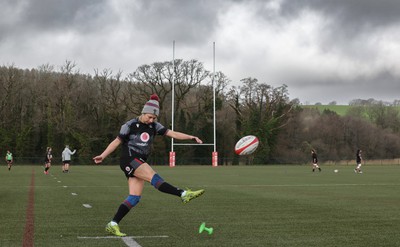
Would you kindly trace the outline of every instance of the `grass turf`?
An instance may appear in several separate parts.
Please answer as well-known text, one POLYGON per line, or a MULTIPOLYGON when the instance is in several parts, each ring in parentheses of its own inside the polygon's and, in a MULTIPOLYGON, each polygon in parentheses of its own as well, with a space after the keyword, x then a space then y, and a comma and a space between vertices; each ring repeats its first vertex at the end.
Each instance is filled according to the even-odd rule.
MULTIPOLYGON (((135 238, 136 242, 143 246, 340 246, 400 246, 400 237, 398 233, 400 226, 400 197, 399 166, 364 166, 364 174, 355 174, 350 166, 330 166, 322 167, 323 171, 312 173, 310 167, 300 166, 204 167, 199 166, 171 167, 154 167, 165 180, 174 185, 196 189, 203 188, 207 190, 203 196, 185 205, 180 202, 179 198, 159 192, 146 183, 141 202, 126 216, 120 224, 121 230, 131 236, 169 236, 154 238, 135 238), (202 221, 214 229, 214 234, 198 233, 198 229, 202 221), (338 169, 339 173, 334 173, 333 169, 338 169)), ((0 171, 0 210, 1 214, 0 235, 0 246, 21 246, 23 241, 29 190, 33 170, 35 179, 34 222, 34 246, 128 246, 120 239, 82 239, 77 237, 95 237, 108 236, 104 230, 105 225, 113 216, 118 206, 126 197, 128 193, 126 181, 118 166, 72 166, 70 174, 63 174, 59 166, 53 166, 50 171, 50 175, 44 175, 42 166, 14 166, 10 172, 4 166, 0 171), (93 208, 85 208, 82 204, 90 204, 93 208)))

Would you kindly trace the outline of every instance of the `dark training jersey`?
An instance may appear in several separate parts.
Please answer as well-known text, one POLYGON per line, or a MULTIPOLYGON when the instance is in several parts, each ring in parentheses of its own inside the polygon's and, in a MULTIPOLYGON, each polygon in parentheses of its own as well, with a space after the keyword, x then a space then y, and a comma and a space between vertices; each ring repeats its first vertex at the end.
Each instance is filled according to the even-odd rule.
POLYGON ((312 163, 317 164, 318 162, 317 156, 316 153, 312 153, 312 163))
POLYGON ((51 151, 47 151, 49 152, 46 152, 45 161, 46 163, 50 163, 52 158, 52 156, 51 151))
POLYGON ((362 160, 361 155, 360 151, 359 153, 358 151, 356 155, 356 160, 357 164, 360 164, 362 160))
POLYGON ((157 122, 153 122, 152 124, 145 124, 140 122, 138 118, 134 118, 122 125, 118 137, 122 142, 121 159, 121 163, 125 163, 129 162, 134 158, 141 158, 144 160, 146 160, 151 150, 152 144, 156 135, 165 135, 169 130, 161 124, 157 122))

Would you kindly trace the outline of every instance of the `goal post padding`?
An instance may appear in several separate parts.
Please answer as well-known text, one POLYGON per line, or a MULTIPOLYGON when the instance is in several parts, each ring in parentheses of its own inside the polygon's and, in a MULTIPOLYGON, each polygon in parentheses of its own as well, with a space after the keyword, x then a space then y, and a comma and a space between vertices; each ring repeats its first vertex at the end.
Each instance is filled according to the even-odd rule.
MULTIPOLYGON (((169 166, 171 167, 175 167, 176 163, 176 153, 171 151, 170 153, 169 151, 169 166)), ((213 167, 217 167, 218 165, 218 152, 212 152, 212 165, 213 167)))

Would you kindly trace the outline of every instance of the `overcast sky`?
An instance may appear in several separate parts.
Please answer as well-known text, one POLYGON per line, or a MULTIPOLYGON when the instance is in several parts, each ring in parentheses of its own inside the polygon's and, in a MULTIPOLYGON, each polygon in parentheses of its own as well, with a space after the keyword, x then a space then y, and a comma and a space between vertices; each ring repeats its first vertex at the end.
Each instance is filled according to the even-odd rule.
POLYGON ((339 104, 346 104, 353 99, 365 99, 372 98, 391 102, 400 98, 400 1, 396 0, 244 0, 33 0, 0 0, 0 65, 22 68, 35 68, 46 63, 59 68, 66 60, 75 62, 80 72, 94 74, 94 69, 110 69, 117 73, 120 69, 126 74, 134 71, 140 65, 173 60, 172 43, 176 42, 175 57, 186 60, 197 59, 204 64, 206 69, 213 71, 213 42, 216 42, 216 71, 222 71, 231 81, 231 86, 240 84, 241 79, 249 77, 258 79, 259 83, 266 83, 276 87, 287 84, 291 99, 298 98, 303 103, 327 103, 335 101, 339 104))

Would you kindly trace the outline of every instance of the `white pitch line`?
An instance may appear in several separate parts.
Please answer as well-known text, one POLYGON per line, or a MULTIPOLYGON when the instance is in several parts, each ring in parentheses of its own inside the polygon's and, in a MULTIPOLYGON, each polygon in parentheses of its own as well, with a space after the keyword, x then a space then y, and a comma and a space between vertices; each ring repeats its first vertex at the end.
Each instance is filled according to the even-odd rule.
POLYGON ((93 207, 89 204, 81 204, 86 208, 91 208, 93 207))
MULTIPOLYGON (((115 239, 119 239, 122 237, 114 236, 95 236, 91 237, 89 236, 79 236, 76 238, 81 239, 115 239)), ((126 238, 142 239, 143 238, 167 238, 170 236, 164 235, 157 235, 153 236, 126 236, 126 238)))
MULTIPOLYGON (((260 185, 254 184, 223 184, 203 185, 195 185, 198 187, 214 188, 223 187, 308 187, 323 186, 327 187, 344 186, 400 186, 400 184, 396 183, 391 184, 387 184, 381 183, 383 184, 258 184, 260 185)), ((126 186, 83 186, 85 185, 79 186, 61 186, 64 188, 126 188, 126 186)), ((15 186, 13 186, 1 185, 0 187, 3 188, 15 188, 15 186)), ((53 187, 51 186, 42 186, 39 185, 34 187, 42 187, 44 188, 49 187, 53 187)), ((18 186, 24 188, 30 186, 18 186)))
POLYGON ((296 184, 298 185, 292 184, 269 184, 271 185, 266 184, 262 184, 258 185, 254 184, 250 184, 236 185, 232 184, 230 185, 203 185, 203 187, 322 187, 327 187, 346 186, 400 186, 400 184, 296 184))
MULTIPOLYGON (((400 186, 400 184, 396 183, 390 184, 385 184, 381 183, 383 184, 258 184, 260 185, 254 184, 225 184, 203 185, 197 185, 197 187, 213 188, 228 187, 316 187, 320 186, 325 187, 346 186, 400 186)), ((126 188, 126 186, 61 186, 64 188, 126 188)), ((16 186, 0 186, 1 187, 6 188, 8 187, 13 188, 16 186)), ((37 187, 52 187, 50 186, 34 186, 37 187)), ((19 186, 22 187, 29 187, 27 186, 19 186)))
POLYGON ((76 196, 78 194, 76 193, 71 193, 71 195, 76 196))
POLYGON ((134 238, 126 237, 122 237, 123 242, 129 247, 140 247, 142 246, 133 239, 134 238))
POLYGON ((99 186, 95 186, 79 185, 74 185, 69 187, 74 188, 126 188, 126 185, 122 186, 115 186, 109 185, 99 186))
POLYGON ((94 237, 78 237, 78 239, 122 239, 125 244, 129 247, 141 247, 141 245, 137 243, 134 239, 147 238, 168 238, 168 236, 162 235, 158 236, 130 236, 122 237, 110 236, 100 237, 101 236, 94 237))

